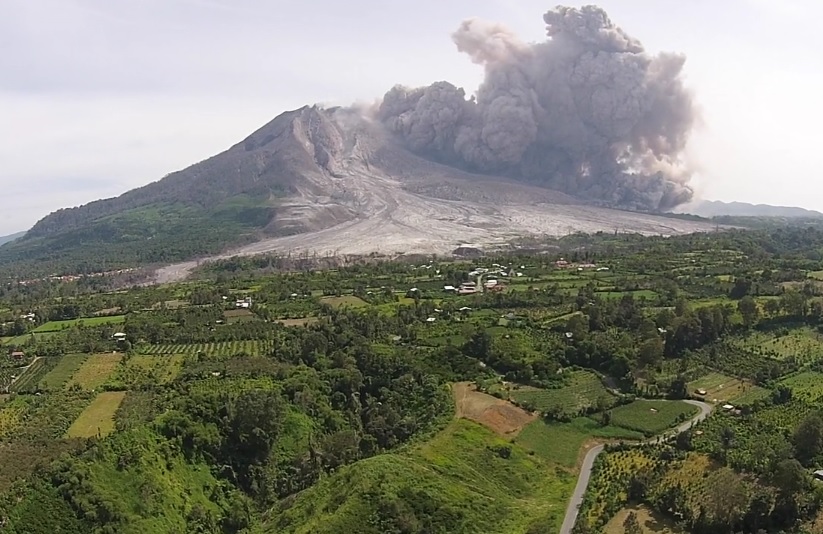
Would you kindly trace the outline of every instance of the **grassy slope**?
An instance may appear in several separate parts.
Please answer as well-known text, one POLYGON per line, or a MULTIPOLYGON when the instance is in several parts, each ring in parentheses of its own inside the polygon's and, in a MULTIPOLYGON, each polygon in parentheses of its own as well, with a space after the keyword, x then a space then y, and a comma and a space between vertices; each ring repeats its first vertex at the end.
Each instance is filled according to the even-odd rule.
MULTIPOLYGON (((110 524, 113 532, 143 534, 191 531, 187 519, 194 506, 219 518, 226 503, 221 496, 224 483, 217 480, 205 464, 190 464, 178 453, 171 451, 151 430, 143 429, 116 434, 96 450, 93 462, 83 462, 83 489, 75 488, 75 497, 80 506, 90 506, 95 502, 109 511, 109 517, 119 518, 110 524)), ((66 521, 71 514, 69 505, 52 486, 44 480, 24 489, 19 496, 3 506, 3 512, 9 519, 7 527, 10 533, 35 532, 28 525, 49 522, 42 510, 53 510, 61 514, 66 521)), ((76 524, 59 522, 51 532, 90 532, 79 520, 76 524)))
POLYGON ((575 481, 574 477, 539 457, 530 455, 520 446, 511 444, 511 456, 505 459, 492 449, 510 444, 483 427, 468 421, 460 420, 452 423, 429 442, 405 452, 378 456, 347 467, 271 511, 265 532, 322 533, 352 532, 365 533, 387 532, 404 525, 412 532, 426 531, 508 533, 527 532, 531 527, 543 531, 557 531, 575 481), (436 525, 428 523, 433 518, 436 525))

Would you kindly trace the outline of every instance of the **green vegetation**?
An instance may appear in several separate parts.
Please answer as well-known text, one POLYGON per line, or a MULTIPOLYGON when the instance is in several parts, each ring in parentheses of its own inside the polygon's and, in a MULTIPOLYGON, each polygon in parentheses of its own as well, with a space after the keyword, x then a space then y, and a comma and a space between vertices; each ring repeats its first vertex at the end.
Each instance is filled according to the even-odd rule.
POLYGON ((120 324, 125 322, 126 317, 123 314, 118 316, 106 316, 74 319, 61 321, 50 321, 39 326, 31 331, 37 333, 57 332, 73 326, 95 326, 107 324, 120 324))
POLYGON ((553 413, 560 417, 574 416, 592 409, 602 410, 610 407, 616 403, 616 397, 604 387, 601 380, 596 374, 586 371, 571 371, 566 378, 565 384, 554 389, 521 388, 511 392, 511 398, 520 404, 540 411, 553 413))
POLYGON ((125 392, 104 392, 99 394, 83 411, 69 428, 66 434, 68 438, 85 438, 106 436, 114 430, 115 425, 114 416, 125 396, 125 392))
POLYGON ((683 402, 662 401, 650 400, 648 401, 638 401, 615 408, 609 412, 611 415, 610 420, 613 425, 641 432, 647 436, 658 434, 687 420, 698 413, 698 408, 683 402))
MULTIPOLYGON (((598 443, 607 445, 595 466, 576 529, 578 533, 611 531, 629 521, 628 506, 643 520, 669 529, 673 521, 694 534, 780 532, 809 533, 823 509, 823 493, 809 475, 823 463, 823 285, 815 278, 823 259, 823 230, 775 228, 664 238, 606 234, 518 243, 531 250, 466 262, 447 259, 381 262, 371 257, 332 269, 327 258, 239 257, 204 265, 189 283, 140 287, 128 274, 0 283, 0 389, 0 515, 8 532, 398 532, 557 532, 585 450, 598 443), (654 440, 696 413, 686 397, 702 398, 718 407, 710 418, 668 441, 654 440), (476 277, 478 269, 499 280, 504 289, 462 296, 442 289, 476 277), (237 308, 235 300, 249 297, 249 309, 237 308), (508 276, 509 265, 522 276, 508 276)), ((33 240, 57 236, 44 228, 33 240)), ((110 228, 128 228, 122 218, 110 228)))
POLYGON ((427 443, 402 454, 389 454, 363 461, 342 470, 299 496, 287 506, 269 513, 274 517, 266 526, 264 532, 326 533, 349 532, 376 533, 391 532, 410 524, 419 531, 514 533, 534 531, 558 531, 565 509, 564 503, 573 489, 574 477, 522 449, 494 436, 491 432, 471 422, 457 421, 427 443))
POLYGON ((68 384, 69 386, 76 385, 85 390, 92 390, 104 384, 117 367, 123 356, 120 354, 97 354, 91 355, 85 359, 79 368, 72 376, 68 384))
POLYGON ((81 367, 89 356, 85 354, 68 354, 61 357, 57 363, 42 379, 39 385, 40 389, 47 390, 59 390, 68 382, 81 367))
POLYGON ((532 451, 545 460, 570 468, 574 467, 580 458, 584 446, 587 442, 619 440, 639 440, 644 437, 642 433, 611 425, 605 426, 591 418, 581 417, 566 423, 552 422, 548 423, 542 420, 535 421, 524 428, 516 438, 516 442, 528 450, 532 451))

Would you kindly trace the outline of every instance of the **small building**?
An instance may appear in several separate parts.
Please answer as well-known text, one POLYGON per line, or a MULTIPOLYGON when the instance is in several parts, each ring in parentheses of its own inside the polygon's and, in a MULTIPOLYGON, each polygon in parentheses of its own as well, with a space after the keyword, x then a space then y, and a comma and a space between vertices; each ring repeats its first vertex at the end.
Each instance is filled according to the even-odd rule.
POLYGON ((730 411, 734 409, 734 406, 730 404, 726 403, 728 404, 724 404, 722 407, 723 410, 730 411))
POLYGON ((473 294, 478 292, 476 283, 472 282, 463 282, 458 289, 458 294, 473 294))
POLYGON ((696 393, 701 396, 705 396, 707 393, 707 391, 706 390, 701 388, 701 389, 696 390, 696 393))
POLYGON ((425 322, 432 323, 436 321, 436 318, 434 317, 428 317, 425 322))
POLYGON ((112 338, 116 341, 121 342, 126 340, 127 334, 122 332, 118 332, 114 334, 113 333, 112 338))
POLYGON ((816 480, 821 481, 823 481, 823 469, 819 469, 813 472, 813 476, 816 480))
POLYGON ((456 288, 452 285, 445 285, 443 288, 443 290, 447 292, 451 292, 456 291, 456 288))
POLYGON ((22 351, 17 350, 19 351, 13 351, 10 353, 10 357, 12 360, 19 361, 24 359, 26 354, 22 351))

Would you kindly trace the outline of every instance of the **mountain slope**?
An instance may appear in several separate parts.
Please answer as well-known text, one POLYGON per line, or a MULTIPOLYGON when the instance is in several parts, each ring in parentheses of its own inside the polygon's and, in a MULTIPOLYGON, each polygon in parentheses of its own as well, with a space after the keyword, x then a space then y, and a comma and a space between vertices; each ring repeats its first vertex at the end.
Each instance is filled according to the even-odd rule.
POLYGON ((809 218, 823 218, 823 213, 798 207, 777 206, 762 204, 753 204, 741 202, 727 202, 702 200, 680 208, 676 211, 707 217, 730 216, 765 217, 777 217, 794 218, 798 217, 809 218))
POLYGON ((269 251, 329 254, 338 253, 402 252, 449 253, 464 242, 496 247, 524 235, 557 235, 575 231, 625 231, 665 235, 711 229, 707 224, 589 206, 566 194, 493 176, 480 176, 422 158, 405 149, 379 125, 352 109, 306 107, 282 114, 223 153, 120 196, 54 212, 40 221, 21 239, 0 249, 0 268, 7 273, 81 272, 151 264, 164 264, 199 257, 209 257, 226 250, 247 254, 269 251))
POLYGON ((13 241, 23 236, 26 232, 25 231, 9 235, 0 237, 0 245, 13 241))

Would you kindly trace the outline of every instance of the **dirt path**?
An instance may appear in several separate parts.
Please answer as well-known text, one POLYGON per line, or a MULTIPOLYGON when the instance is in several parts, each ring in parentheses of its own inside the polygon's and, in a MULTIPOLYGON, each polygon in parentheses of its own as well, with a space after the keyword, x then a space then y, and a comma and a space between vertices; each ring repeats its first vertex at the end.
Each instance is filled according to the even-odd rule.
MULTIPOLYGON (((579 508, 582 503, 591 475, 594 463, 598 455, 603 452, 605 446, 601 444, 590 449, 585 455, 574 491, 569 502, 561 529, 559 534, 571 534, 578 516, 579 508)), ((686 403, 691 404, 699 408, 699 413, 673 430, 646 441, 650 443, 657 442, 665 435, 677 435, 689 429, 695 423, 703 420, 712 413, 714 406, 700 401, 690 400, 685 400, 686 403)))

